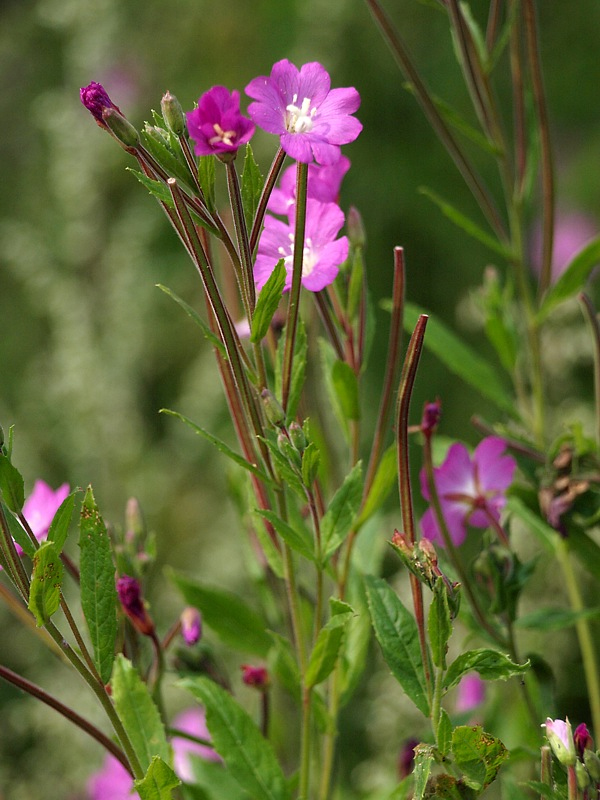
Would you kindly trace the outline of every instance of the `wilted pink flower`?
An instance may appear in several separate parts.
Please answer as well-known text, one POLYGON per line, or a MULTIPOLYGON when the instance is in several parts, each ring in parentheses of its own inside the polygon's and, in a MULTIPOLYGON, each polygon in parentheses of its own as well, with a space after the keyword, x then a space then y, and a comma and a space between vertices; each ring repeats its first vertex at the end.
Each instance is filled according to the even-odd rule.
MULTIPOLYGON (((33 490, 25 502, 23 508, 23 514, 38 541, 43 541, 46 537, 51 524, 58 509, 69 493, 70 489, 67 483, 62 484, 57 490, 53 490, 49 485, 42 480, 37 480, 34 484, 33 490)), ((16 544, 17 553, 22 554, 22 549, 16 544)))
POLYGON ((202 633, 202 621, 200 612, 195 608, 190 606, 185 608, 180 616, 181 628, 181 632, 184 640, 188 646, 192 646, 200 640, 202 633))
POLYGON ((321 64, 313 62, 304 65, 299 69, 285 58, 274 65, 270 76, 261 76, 252 80, 246 88, 246 93, 257 102, 251 103, 248 110, 253 121, 266 131, 280 136, 281 146, 293 159, 306 163, 333 164, 340 158, 340 146, 355 140, 362 129, 361 123, 351 115, 358 109, 360 102, 359 93, 353 88, 330 89, 330 76, 321 64))
MULTIPOLYGON (((551 279, 554 283, 565 269, 573 258, 592 238, 600 233, 598 226, 590 216, 577 212, 563 213, 556 214, 554 229, 554 236, 551 275, 551 279)), ((542 252, 542 227, 539 223, 535 226, 531 239, 531 260, 535 272, 539 274, 541 268, 542 252)))
POLYGON ((241 666, 243 683, 248 686, 264 691, 268 686, 270 682, 268 671, 265 667, 243 664, 241 666))
MULTIPOLYGON (((323 203, 334 202, 338 200, 341 183, 350 166, 350 160, 344 155, 334 164, 326 166, 314 164, 308 166, 307 197, 318 200, 323 203)), ((274 189, 270 196, 267 207, 273 214, 287 215, 290 207, 295 204, 296 192, 296 168, 293 164, 285 170, 279 182, 279 187, 274 189)))
MULTIPOLYGON (((466 536, 466 524, 485 529, 495 523, 499 523, 500 513, 506 502, 505 494, 513 479, 516 463, 512 457, 503 455, 507 443, 499 437, 488 437, 479 443, 471 458, 464 444, 458 443, 451 446, 443 464, 434 470, 435 483, 445 521, 454 545, 461 545, 466 536)), ((434 511, 431 506, 425 513, 421 521, 423 536, 433 541, 437 540, 444 544, 434 511)), ((420 476, 422 493, 426 500, 431 500, 426 474, 423 469, 420 476)))
POLYGON ((455 709, 458 713, 471 711, 482 704, 485 698, 485 682, 475 673, 470 673, 462 677, 458 685, 455 709))
POLYGON ((425 403, 423 410, 421 421, 420 430, 427 437, 431 437, 433 433, 435 433, 441 417, 441 401, 437 398, 435 401, 425 403))
POLYGON ((240 97, 238 91, 229 92, 225 86, 214 86, 200 97, 197 108, 186 114, 188 128, 190 136, 195 141, 194 152, 201 156, 214 154, 216 155, 235 154, 240 146, 248 142, 254 133, 255 125, 240 112, 240 97))
POLYGON ((545 724, 541 726, 546 728, 546 735, 549 743, 556 757, 563 766, 573 766, 577 760, 574 741, 571 726, 568 719, 563 720, 547 718, 545 724))
POLYGON ((133 779, 123 765, 113 756, 108 754, 105 758, 102 768, 91 776, 88 782, 87 791, 89 800, 131 800, 140 796, 133 789, 133 779))
MULTIPOLYGON (((319 291, 333 282, 339 271, 339 267, 348 256, 348 240, 346 236, 335 239, 344 223, 344 213, 335 203, 321 203, 315 200, 307 200, 302 277, 302 286, 311 291, 319 291)), ((257 256, 254 268, 254 277, 258 290, 262 288, 279 260, 283 258, 287 272, 285 291, 291 288, 294 247, 295 213, 294 207, 289 208, 287 224, 267 214, 263 231, 260 238, 257 256)))
MULTIPOLYGON (((212 748, 181 737, 173 737, 172 742, 174 754, 174 769, 181 781, 192 782, 194 777, 192 762, 189 756, 196 756, 208 761, 221 761, 220 757, 212 748)), ((173 720, 172 727, 188 734, 204 740, 210 740, 210 734, 206 725, 204 708, 194 707, 183 712, 173 720)))
POLYGON ((138 579, 125 575, 118 578, 116 584, 117 593, 122 607, 127 616, 137 630, 144 635, 151 636, 154 632, 154 623, 148 613, 143 600, 140 585, 138 579))

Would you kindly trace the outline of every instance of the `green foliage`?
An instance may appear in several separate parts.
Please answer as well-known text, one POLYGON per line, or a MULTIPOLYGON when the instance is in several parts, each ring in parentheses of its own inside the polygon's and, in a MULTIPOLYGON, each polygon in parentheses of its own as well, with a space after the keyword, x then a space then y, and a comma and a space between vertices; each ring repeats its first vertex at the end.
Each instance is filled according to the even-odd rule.
POLYGON ((350 365, 344 361, 336 360, 333 365, 331 375, 332 384, 337 397, 340 409, 343 416, 346 420, 352 420, 356 421, 360 419, 360 408, 358 384, 358 380, 356 374, 350 365))
POLYGON ((430 712, 428 695, 417 627, 414 617, 404 606, 389 585, 381 579, 373 576, 365 576, 365 584, 371 618, 376 637, 380 645, 386 662, 408 696, 422 713, 427 717, 430 712))
POLYGON ((500 740, 487 733, 480 726, 459 726, 454 729, 452 740, 452 752, 457 766, 462 770, 467 784, 476 790, 482 790, 494 780, 501 765, 508 758, 509 754, 506 748, 500 740))
POLYGON ((107 684, 110 679, 114 657, 117 628, 117 595, 115 585, 115 570, 112 558, 111 546, 106 527, 97 507, 91 486, 87 489, 81 508, 79 528, 81 604, 92 642, 95 662, 102 680, 107 684))
POLYGON ((264 739, 256 725, 250 717, 227 692, 205 677, 183 679, 180 684, 205 706, 207 723, 215 748, 224 761, 231 774, 245 790, 253 800, 288 800, 290 793, 288 785, 270 744, 264 739))
POLYGON ((202 318, 200 314, 169 288, 159 283, 157 287, 176 302, 185 312, 201 329, 205 337, 219 352, 223 357, 227 353, 224 346, 221 341, 202 318))
POLYGON ((274 315, 281 301, 286 278, 285 260, 280 259, 277 263, 258 296, 254 313, 252 320, 250 341, 254 343, 260 343, 267 333, 274 315))
POLYGON ((21 512, 24 502, 24 482, 20 473, 11 462, 8 456, 0 451, 0 492, 5 504, 9 510, 16 514, 21 512))
POLYGON ((322 552, 322 557, 326 560, 338 549, 350 532, 352 524, 357 513, 362 495, 362 465, 359 461, 346 477, 342 485, 334 495, 321 522, 322 552))
POLYGON ((355 526, 359 529, 376 511, 380 509, 397 481, 397 448, 395 444, 391 444, 384 453, 377 468, 372 485, 355 526))
POLYGON ((335 614, 320 631, 310 656, 305 677, 305 688, 311 688, 323 682, 332 672, 337 661, 346 627, 353 615, 353 611, 335 614))
POLYGON ((573 259, 553 285, 547 291, 537 315, 538 322, 543 322, 554 308, 567 299, 573 296, 582 289, 593 268, 600 263, 600 237, 596 237, 577 253, 573 259))
POLYGON ((56 513, 50 526, 47 537, 49 541, 53 542, 55 548, 58 554, 61 553, 67 538, 72 518, 77 491, 69 494, 61 504, 56 513))
MULTIPOLYGON (((287 410, 287 417, 288 421, 294 420, 304 385, 306 373, 308 346, 305 324, 299 318, 294 347, 294 356, 287 410)), ((285 347, 286 331, 284 327, 279 340, 275 365, 275 393, 277 397, 281 397, 282 387, 282 369, 285 347)))
POLYGON ((229 646, 239 651, 265 657, 271 646, 271 639, 265 628, 265 624, 261 617, 249 607, 247 603, 230 592, 210 587, 171 571, 170 576, 182 594, 187 604, 194 606, 201 611, 204 623, 213 630, 229 646))
POLYGON ((423 800, 425 793, 432 765, 435 759, 434 748, 421 744, 415 748, 414 779, 414 800, 423 800))
POLYGON ((256 161, 250 144, 247 143, 241 182, 241 188, 242 200, 247 226, 251 229, 264 183, 263 177, 256 161))
MULTIPOLYGON (((130 739, 133 748, 144 772, 149 770, 156 756, 164 762, 170 763, 171 757, 170 749, 160 715, 147 686, 129 660, 120 653, 115 660, 111 683, 112 697, 118 714, 130 739)), ((148 786, 167 784, 170 779, 164 768, 164 766, 154 766, 144 780, 148 779, 148 786)), ((158 795, 161 799, 169 795, 158 795)))
POLYGON ((433 596, 428 617, 428 630, 432 660, 435 666, 445 670, 446 664, 446 656, 448 648, 448 642, 452 633, 452 622, 448 600, 447 587, 442 578, 438 578, 434 585, 433 596))
POLYGON ((44 625, 57 610, 60 604, 63 569, 58 550, 52 542, 43 542, 37 550, 33 558, 33 570, 29 598, 28 608, 35 617, 38 627, 44 625))
POLYGON ((290 548, 309 560, 315 561, 314 546, 308 530, 302 526, 295 527, 285 522, 273 511, 262 509, 257 509, 256 514, 268 520, 273 526, 277 532, 290 548))
POLYGON ((485 680, 506 680, 511 677, 526 672, 530 666, 529 660, 523 664, 516 664, 506 655, 495 650, 484 648, 462 652, 449 667, 444 679, 444 687, 448 689, 456 685, 464 675, 474 670, 485 680))
POLYGON ((135 788, 142 800, 172 800, 173 795, 171 791, 181 785, 181 782, 171 767, 166 764, 159 756, 154 756, 144 778, 140 780, 135 780, 135 788))

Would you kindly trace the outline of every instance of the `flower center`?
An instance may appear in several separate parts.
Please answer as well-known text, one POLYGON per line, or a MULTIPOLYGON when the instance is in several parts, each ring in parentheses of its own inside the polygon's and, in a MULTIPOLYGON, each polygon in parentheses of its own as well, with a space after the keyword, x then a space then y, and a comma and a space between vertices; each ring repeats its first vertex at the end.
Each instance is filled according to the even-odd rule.
MULTIPOLYGON (((313 248, 311 239, 306 237, 303 252, 302 276, 306 277, 311 274, 318 260, 318 254, 313 248)), ((287 272, 291 273, 293 269, 294 247, 294 234, 289 232, 288 236, 290 243, 289 248, 281 246, 278 248, 278 252, 284 260, 284 264, 287 272)))
POLYGON ((294 94, 292 99, 292 103, 286 106, 287 117, 286 124, 286 129, 292 133, 306 133, 311 131, 313 126, 313 120, 317 110, 316 107, 310 108, 311 99, 305 97, 302 101, 301 107, 297 105, 298 95, 294 94))
POLYGON ((234 140, 237 136, 236 131, 230 130, 224 131, 218 123, 214 123, 213 127, 216 135, 209 139, 209 144, 212 146, 220 142, 227 146, 234 147, 234 140))

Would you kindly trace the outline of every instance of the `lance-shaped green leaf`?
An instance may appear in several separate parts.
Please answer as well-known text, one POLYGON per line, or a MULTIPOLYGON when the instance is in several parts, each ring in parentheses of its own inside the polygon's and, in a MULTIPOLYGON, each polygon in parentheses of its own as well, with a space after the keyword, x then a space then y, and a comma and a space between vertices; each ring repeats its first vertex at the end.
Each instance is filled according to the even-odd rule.
POLYGON ((264 555, 266 557, 269 567, 278 578, 284 579, 285 575, 285 570, 281 550, 273 539, 270 532, 267 528, 257 509, 253 509, 252 513, 254 525, 254 531, 258 539, 264 555))
POLYGON ((425 716, 429 716, 429 704, 427 687, 421 653, 418 630, 414 618, 404 606, 389 585, 383 580, 374 576, 365 576, 365 584, 370 612, 375 634, 380 645, 386 662, 408 696, 425 716))
POLYGON ((169 142, 169 138, 165 139, 160 135, 153 135, 153 131, 141 130, 141 138, 146 147, 169 175, 174 178, 192 188, 193 184, 192 177, 188 167, 180 150, 178 158, 176 153, 172 150, 169 142))
POLYGON ((414 748, 415 759, 413 772, 414 778, 414 800, 423 800, 427 786, 427 782, 431 771, 431 767, 435 759, 434 748, 429 745, 421 744, 414 748))
POLYGON ((43 542, 33 556, 33 570, 29 598, 28 608, 35 617, 38 628, 44 625, 57 610, 60 604, 61 588, 63 573, 63 568, 57 548, 50 542, 43 542))
POLYGON ((144 778, 134 782, 134 786, 141 800, 172 800, 173 796, 173 790, 182 784, 181 782, 171 767, 167 764, 158 756, 154 756, 144 778))
POLYGON ((16 469, 7 456, 0 452, 0 492, 5 503, 9 510, 17 514, 21 512, 24 504, 24 482, 20 472, 16 469))
POLYGON ((312 540, 305 528, 295 527, 282 520, 276 513, 270 510, 257 509, 256 513, 271 523, 277 532, 290 547, 292 549, 311 561, 314 561, 314 548, 312 540))
POLYGON ((253 720, 225 690, 206 678, 186 678, 180 682, 181 686, 191 692, 205 707, 207 725, 215 748, 224 761, 231 774, 248 793, 252 800, 288 800, 290 793, 287 782, 270 744, 262 735, 253 720))
POLYGON ((74 508, 75 498, 78 492, 74 491, 68 495, 59 507, 53 519, 48 532, 47 540, 53 542, 56 550, 59 554, 62 550, 68 534, 74 508))
POLYGON ((31 539, 19 521, 8 508, 8 507, 3 501, 1 504, 6 518, 11 536, 20 546, 27 555, 32 559, 36 549, 31 539))
POLYGON ((445 709, 442 709, 440 715, 436 735, 436 742, 439 752, 444 756, 448 754, 451 747, 453 728, 452 723, 448 714, 445 709))
POLYGON ((217 450, 225 455, 235 463, 258 477, 266 483, 272 484, 273 482, 266 474, 254 464, 250 463, 242 456, 234 451, 224 442, 192 421, 186 416, 180 413, 169 409, 163 408, 159 412, 178 418, 198 434, 215 446, 217 450))
POLYGON ((241 194, 245 217, 249 231, 252 226, 262 190, 264 184, 264 180, 257 163, 254 158, 253 152, 249 142, 246 146, 246 151, 241 180, 241 194))
POLYGON ((106 528, 95 501, 91 486, 88 486, 81 508, 79 545, 81 550, 80 565, 81 605, 90 634, 96 666, 103 682, 109 683, 114 658, 117 627, 117 597, 115 585, 115 569, 112 558, 111 546, 106 528))
POLYGON ((353 616, 352 612, 336 613, 320 631, 310 656, 305 677, 305 688, 309 689, 324 681, 334 669, 341 647, 346 627, 353 616))
POLYGON ((161 284, 156 284, 157 287, 176 302, 185 312, 201 329, 206 339, 220 352, 222 356, 226 356, 226 351, 224 345, 215 333, 210 328, 206 322, 202 318, 199 313, 169 288, 161 284))
POLYGON ((321 522, 322 553, 325 560, 334 553, 343 542, 350 532, 351 527, 359 508, 363 489, 361 461, 359 461, 353 468, 333 497, 321 522))
POLYGON ((332 383, 337 396, 342 413, 347 420, 360 420, 360 408, 358 384, 358 380, 356 374, 350 365, 344 361, 336 360, 332 368, 332 383))
POLYGON ((118 654, 115 660, 111 683, 112 697, 118 714, 130 739, 133 748, 144 771, 148 770, 156 755, 166 762, 170 762, 170 749, 160 714, 147 687, 132 664, 122 654, 118 654))
POLYGON ((265 624, 261 617, 249 607, 247 603, 233 594, 220 589, 215 589, 191 580, 172 571, 170 576, 183 595, 187 604, 194 606, 202 612, 203 622, 217 634, 225 643, 239 651, 265 657, 271 646, 271 639, 265 628, 265 624))
MULTIPOLYGON (((516 414, 514 401, 491 364, 480 356, 463 342, 438 319, 429 317, 424 345, 435 354, 450 371, 460 377, 479 392, 483 396, 494 402, 497 407, 511 416, 516 414)), ((427 312, 411 303, 405 303, 404 326, 406 330, 412 331, 420 315, 427 312)))
POLYGON ((572 297, 582 289, 584 284, 594 267, 600 263, 600 236, 595 238, 579 251, 557 280, 549 289, 545 295, 537 316, 537 321, 542 322, 556 306, 568 298, 572 297))
POLYGON ((280 258, 259 294, 252 320, 250 340, 254 343, 260 343, 267 333, 274 315, 281 301, 286 278, 285 261, 280 258))
POLYGON ((315 479, 316 479, 320 462, 320 450, 314 442, 310 442, 302 454, 302 465, 301 463, 302 479, 306 487, 311 487, 315 479))
POLYGON ((461 653, 449 667, 444 679, 444 688, 448 689, 456 685, 464 675, 474 670, 485 680, 506 680, 511 677, 524 673, 530 668, 529 660, 523 664, 516 664, 506 655, 495 650, 483 648, 461 653))
POLYGON ((486 787, 494 780, 501 765, 508 758, 509 754, 506 748, 500 740, 487 733, 479 726, 460 726, 454 729, 452 740, 452 751, 456 764, 464 774, 465 782, 474 789, 479 791, 486 787))
POLYGON ((127 167, 127 171, 134 175, 137 179, 159 202, 164 203, 169 207, 173 208, 173 201, 169 191, 165 184, 161 182, 150 178, 143 173, 133 168, 127 167))
POLYGON ((526 629, 544 631, 554 631, 573 626, 582 619, 588 619, 595 618, 600 616, 600 607, 596 607, 577 611, 566 609, 551 607, 547 607, 533 611, 518 618, 515 622, 515 627, 526 629))
POLYGON ((438 578, 434 586, 433 596, 428 616, 428 629, 432 660, 436 667, 446 669, 446 657, 449 639, 452 633, 452 625, 446 586, 442 578, 438 578))
POLYGON ((373 482, 367 498, 356 523, 357 527, 361 527, 382 505, 392 489, 396 485, 397 477, 397 453, 396 446, 394 443, 385 451, 377 468, 373 482))
POLYGON ((215 165, 216 161, 215 157, 211 155, 201 156, 198 160, 198 177, 200 185, 203 191, 207 207, 210 212, 214 212, 216 208, 215 195, 215 190, 216 176, 215 165))

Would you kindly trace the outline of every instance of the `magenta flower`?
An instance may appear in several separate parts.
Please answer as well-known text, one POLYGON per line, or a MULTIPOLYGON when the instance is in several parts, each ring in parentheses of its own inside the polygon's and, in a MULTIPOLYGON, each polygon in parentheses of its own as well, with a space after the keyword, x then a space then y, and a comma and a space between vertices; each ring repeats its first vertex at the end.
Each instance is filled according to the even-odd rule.
POLYGON ((116 582, 117 593, 123 610, 137 631, 144 635, 152 636, 154 633, 154 623, 147 610, 142 596, 141 587, 138 579, 125 575, 118 578, 116 582))
POLYGON ((181 629, 182 637, 187 645, 191 646, 197 643, 200 639, 202 635, 202 621, 200 612, 192 606, 187 606, 180 615, 181 629))
MULTIPOLYGON (((342 181, 350 166, 350 160, 342 155, 339 160, 334 164, 326 166, 311 164, 308 169, 307 197, 318 200, 323 203, 337 202, 342 181)), ((285 170, 279 182, 279 187, 274 189, 270 195, 267 207, 272 213, 286 216, 290 207, 295 204, 296 192, 296 168, 293 164, 285 170)))
POLYGON ((91 776, 87 785, 87 793, 89 800, 131 800, 140 796, 133 789, 133 779, 123 765, 113 756, 108 754, 105 758, 102 768, 91 776))
MULTIPOLYGON (((554 283, 565 269, 576 254, 593 238, 599 234, 598 226, 590 216, 577 212, 557 213, 554 229, 554 238, 551 271, 551 279, 554 283)), ((531 239, 531 256, 533 269, 538 275, 541 269, 542 249, 542 226, 540 222, 535 226, 531 239)))
POLYGON ((264 691, 267 689, 270 683, 270 677, 266 667, 241 664, 242 680, 245 685, 264 691))
POLYGON ((580 760, 584 761, 584 755, 586 750, 594 750, 594 741, 586 724, 584 723, 580 723, 575 730, 573 735, 575 747, 580 760))
MULTIPOLYGON (((311 291, 319 291, 333 282, 339 271, 339 267, 348 256, 348 240, 346 236, 336 237, 344 223, 344 213, 335 203, 321 203, 315 200, 307 200, 306 221, 302 276, 302 286, 311 291)), ((294 207, 289 207, 287 223, 267 215, 260 239, 254 270, 255 281, 258 289, 262 288, 279 260, 283 258, 287 272, 285 291, 291 288, 294 247, 294 207)))
POLYGON ((485 682, 475 673, 468 673, 460 681, 457 688, 457 696, 455 706, 456 712, 466 712, 471 711, 483 703, 485 696, 485 682))
MULTIPOLYGON (((49 485, 42 480, 37 480, 34 484, 33 490, 25 502, 23 508, 23 514, 37 540, 42 541, 46 538, 49 528, 58 509, 69 493, 70 489, 67 483, 62 484, 57 490, 53 490, 49 485)), ((17 553, 22 554, 22 549, 16 544, 17 553)))
POLYGON ((250 140, 255 130, 255 124, 240 113, 240 97, 238 91, 229 92, 225 86, 214 86, 200 97, 197 108, 186 114, 188 131, 195 144, 194 151, 198 156, 235 154, 240 146, 250 140))
POLYGON ((100 126, 107 128, 103 118, 103 111, 106 109, 112 109, 121 114, 120 110, 111 100, 102 84, 92 81, 89 85, 80 89, 80 98, 82 103, 94 117, 100 126))
MULTIPOLYGON (((506 449, 506 442, 498 437, 488 437, 480 442, 471 458, 464 444, 458 443, 451 446, 443 464, 434 470, 435 482, 445 521, 454 545, 461 545, 466 536, 466 524, 481 528, 499 524, 500 514, 506 503, 505 494, 513 479, 516 463, 512 456, 502 455, 506 449)), ((421 521, 423 536, 429 540, 443 542, 433 508, 429 507, 421 521)), ((427 500, 431 500, 425 470, 421 470, 421 492, 427 500)))
MULTIPOLYGON (((174 770, 181 780, 187 782, 194 782, 193 764, 190 756, 217 762, 222 760, 213 748, 197 743, 181 737, 173 737, 172 742, 174 757, 174 770)), ((204 740, 210 740, 210 734, 206 725, 204 708, 194 707, 183 712, 173 720, 172 727, 188 734, 204 740)))
POLYGON ((267 132, 279 135, 283 150, 294 159, 306 163, 333 164, 340 159, 340 146, 355 140, 362 129, 361 123, 351 115, 359 108, 360 97, 355 88, 342 88, 330 89, 330 76, 321 64, 314 62, 303 65, 299 70, 289 60, 281 60, 274 65, 270 76, 261 76, 252 80, 246 88, 246 93, 257 102, 251 103, 248 110, 253 121, 267 132))

